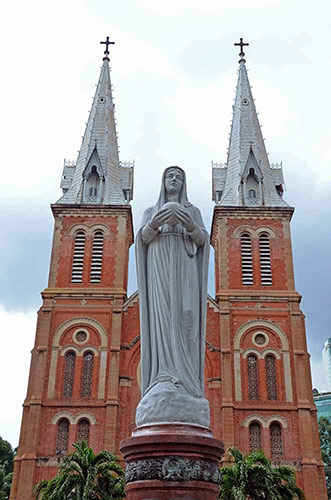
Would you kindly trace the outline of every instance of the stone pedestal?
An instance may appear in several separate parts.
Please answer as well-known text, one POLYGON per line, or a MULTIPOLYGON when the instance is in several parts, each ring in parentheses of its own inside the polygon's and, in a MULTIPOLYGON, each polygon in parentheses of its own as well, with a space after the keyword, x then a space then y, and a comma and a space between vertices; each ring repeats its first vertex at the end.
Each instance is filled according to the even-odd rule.
POLYGON ((207 428, 191 424, 174 423, 172 424, 158 424, 142 426, 135 429, 131 437, 122 441, 120 448, 126 462, 126 500, 217 500, 219 492, 219 462, 224 452, 223 443, 213 438, 211 431, 207 428))

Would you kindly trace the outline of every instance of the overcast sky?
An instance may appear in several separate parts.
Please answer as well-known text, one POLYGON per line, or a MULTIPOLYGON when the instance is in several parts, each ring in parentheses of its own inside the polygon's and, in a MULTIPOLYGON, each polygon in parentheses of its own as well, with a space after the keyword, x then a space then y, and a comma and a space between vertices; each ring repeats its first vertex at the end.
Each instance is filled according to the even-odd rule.
MULTIPOLYGON (((0 246, 0 310, 2 357, 0 365, 2 410, 0 414, 0 435, 16 446, 18 442, 22 403, 25 397, 31 350, 34 341, 36 313, 41 304, 40 293, 47 283, 53 224, 49 205, 61 197, 59 186, 64 158, 75 161, 98 78, 104 49, 98 43, 108 35, 117 43, 111 50, 112 81, 116 106, 121 161, 135 159, 135 183, 133 209, 135 229, 139 223, 143 209, 156 201, 162 171, 167 165, 178 164, 187 171, 189 197, 193 203, 201 207, 206 224, 210 227, 213 205, 211 199, 211 160, 225 162, 238 66, 238 48, 232 45, 242 37, 250 43, 246 55, 250 81, 271 162, 282 162, 286 185, 285 200, 296 209, 292 224, 293 247, 297 290, 303 295, 302 308, 306 315, 308 344, 312 359, 313 385, 320 390, 329 390, 321 362, 321 347, 331 334, 330 321, 331 232, 330 225, 331 181, 330 66, 331 2, 326 0, 313 3, 309 0, 58 0, 54 2, 35 0, 28 2, 19 0, 2 7, 0 41, 2 49, 1 106, 2 168, 0 211, 2 234, 0 246)), ((136 288, 135 269, 131 264, 129 294, 136 288)), ((212 279, 209 288, 213 294, 212 279)))

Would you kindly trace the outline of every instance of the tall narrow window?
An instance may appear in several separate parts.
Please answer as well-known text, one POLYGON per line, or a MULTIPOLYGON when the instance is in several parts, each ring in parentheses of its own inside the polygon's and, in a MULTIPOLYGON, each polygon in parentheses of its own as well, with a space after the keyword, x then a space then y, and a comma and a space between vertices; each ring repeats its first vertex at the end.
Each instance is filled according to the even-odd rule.
POLYGON ((268 399, 271 400, 277 400, 277 387, 276 366, 276 362, 275 358, 272 354, 268 354, 265 359, 266 367, 267 389, 268 399))
POLYGON ((270 425, 270 439, 271 455, 273 458, 277 458, 282 457, 283 453, 282 432, 280 424, 279 424, 275 422, 270 425))
POLYGON ((81 419, 78 424, 78 430, 77 439, 80 444, 83 440, 84 441, 88 444, 89 444, 90 424, 88 420, 86 419, 81 419))
POLYGON ((266 286, 272 286, 272 276, 271 261, 270 240, 269 235, 263 232, 259 237, 259 241, 260 263, 261 285, 266 286))
POLYGON ((258 422, 252 422, 249 427, 249 438, 250 452, 254 452, 258 451, 262 449, 261 426, 258 422))
POLYGON ((93 242, 92 255, 90 275, 90 283, 97 283, 101 281, 102 267, 103 253, 103 249, 104 235, 102 231, 97 231, 94 233, 93 242))
POLYGON ((85 242, 86 237, 84 231, 77 231, 75 236, 74 251, 72 267, 72 275, 71 282, 76 283, 80 283, 82 282, 84 262, 85 242))
POLYGON ((82 380, 81 395, 84 396, 90 396, 91 394, 92 384, 93 370, 94 358, 94 354, 91 352, 86 352, 83 357, 83 367, 82 380))
POLYGON ((56 451, 56 454, 61 455, 66 454, 67 450, 69 431, 69 422, 67 419, 63 418, 59 420, 57 427, 56 451))
POLYGON ((252 247, 251 236, 247 233, 241 234, 241 259, 242 281, 242 285, 253 285, 253 270, 252 251, 252 247))
POLYGON ((65 358, 64 378, 63 383, 63 388, 62 393, 63 397, 71 397, 73 392, 74 377, 75 367, 75 360, 76 356, 74 352, 70 351, 66 353, 65 358))
POLYGON ((253 354, 251 354, 247 356, 248 381, 248 389, 249 399, 252 400, 258 400, 259 396, 258 377, 258 361, 257 357, 253 354))

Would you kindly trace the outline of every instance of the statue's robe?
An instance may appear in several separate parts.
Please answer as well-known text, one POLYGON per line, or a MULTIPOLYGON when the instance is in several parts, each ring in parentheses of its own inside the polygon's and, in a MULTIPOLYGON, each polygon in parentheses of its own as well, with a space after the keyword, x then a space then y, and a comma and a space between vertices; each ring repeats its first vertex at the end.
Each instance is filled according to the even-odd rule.
POLYGON ((209 236, 204 226, 199 209, 188 202, 186 195, 185 173, 180 203, 196 223, 196 228, 190 234, 180 223, 174 226, 164 225, 155 231, 148 224, 154 215, 163 205, 166 200, 164 185, 165 171, 158 203, 145 211, 141 227, 138 232, 136 240, 136 256, 138 275, 141 333, 142 377, 142 400, 137 412, 137 424, 147 423, 149 419, 153 421, 169 421, 171 417, 170 412, 154 407, 169 403, 174 413, 172 421, 194 420, 203 425, 209 425, 209 404, 204 398, 204 369, 205 347, 206 305, 209 256, 209 236), (204 407, 200 418, 192 417, 193 406, 199 411, 198 400, 204 407), (148 408, 141 412, 146 403, 152 410, 152 417, 148 408), (153 393, 152 399, 153 403, 148 404, 149 393, 153 393), (175 398, 181 400, 176 407, 175 398), (167 393, 172 402, 167 401, 167 393), (189 409, 187 414, 185 406, 189 409))

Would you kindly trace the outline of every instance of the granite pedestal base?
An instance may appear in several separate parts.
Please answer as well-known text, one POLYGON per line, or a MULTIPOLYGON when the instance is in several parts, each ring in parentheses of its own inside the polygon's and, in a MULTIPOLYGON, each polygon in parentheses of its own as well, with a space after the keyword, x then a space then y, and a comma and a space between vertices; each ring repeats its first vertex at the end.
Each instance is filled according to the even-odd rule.
POLYGON ((219 462, 224 452, 223 442, 213 438, 211 431, 207 428, 191 424, 173 423, 140 426, 134 430, 131 437, 122 441, 120 448, 126 462, 126 500, 217 500, 219 492, 219 462))

